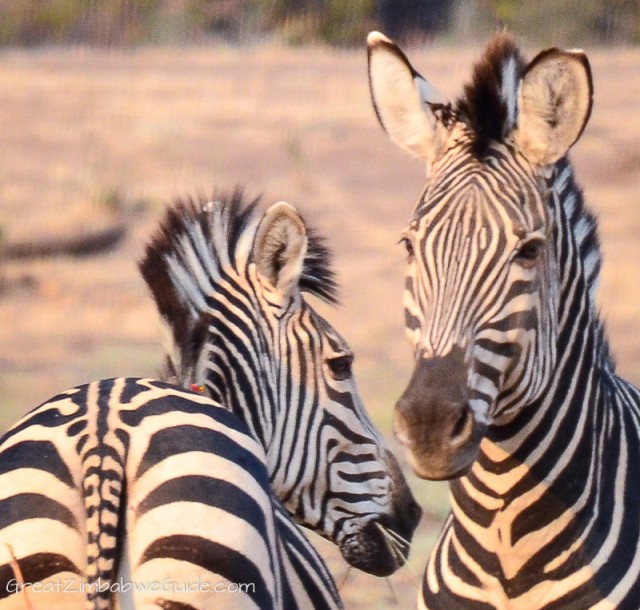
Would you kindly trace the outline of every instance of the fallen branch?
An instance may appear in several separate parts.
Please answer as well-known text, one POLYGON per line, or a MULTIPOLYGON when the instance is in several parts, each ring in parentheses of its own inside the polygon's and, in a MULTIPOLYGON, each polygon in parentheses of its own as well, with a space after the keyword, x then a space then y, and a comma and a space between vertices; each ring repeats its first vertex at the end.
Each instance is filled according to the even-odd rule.
POLYGON ((106 228, 83 232, 76 235, 52 236, 31 241, 9 242, 0 247, 0 258, 7 260, 21 260, 29 258, 48 257, 61 255, 78 256, 85 256, 95 254, 113 249, 125 236, 127 228, 125 222, 119 222, 106 228))

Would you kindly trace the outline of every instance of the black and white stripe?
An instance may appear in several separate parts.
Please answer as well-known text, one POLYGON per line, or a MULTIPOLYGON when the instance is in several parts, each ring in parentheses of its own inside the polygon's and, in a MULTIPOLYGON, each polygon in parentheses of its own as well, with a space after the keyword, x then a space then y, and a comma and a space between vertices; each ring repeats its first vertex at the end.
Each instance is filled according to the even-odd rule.
POLYGON ((324 563, 273 494, 262 449, 239 418, 205 397, 150 379, 119 378, 96 382, 64 392, 32 411, 3 436, 0 446, 0 487, 3 491, 0 531, 0 608, 26 608, 24 593, 16 592, 17 575, 11 564, 10 548, 20 567, 23 582, 34 584, 26 591, 33 608, 111 608, 110 585, 120 594, 120 607, 180 609, 231 608, 342 608, 339 596, 324 563), (126 534, 128 550, 119 577, 115 577, 126 534))
POLYGON ((526 65, 513 42, 502 34, 492 41, 456 104, 436 103, 416 93, 433 89, 415 85, 423 79, 394 44, 377 32, 370 37, 370 83, 379 119, 394 141, 427 159, 427 186, 403 235, 409 256, 404 299, 407 333, 415 350, 416 370, 396 408, 396 429, 419 476, 452 480, 452 511, 427 566, 418 606, 432 610, 453 608, 537 610, 640 607, 640 486, 633 468, 640 458, 640 391, 617 376, 594 299, 600 259, 595 220, 585 207, 565 153, 583 131, 591 109, 592 87, 588 62, 582 52, 549 49, 526 65))

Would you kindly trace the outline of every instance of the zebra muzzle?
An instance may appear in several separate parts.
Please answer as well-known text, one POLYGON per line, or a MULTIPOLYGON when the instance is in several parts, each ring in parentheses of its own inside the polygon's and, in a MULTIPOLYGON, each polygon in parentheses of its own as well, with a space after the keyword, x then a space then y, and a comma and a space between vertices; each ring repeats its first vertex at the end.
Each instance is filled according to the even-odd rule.
POLYGON ((477 421, 469 403, 467 383, 467 367, 464 361, 462 348, 454 347, 448 355, 419 359, 406 389, 396 405, 394 422, 395 432, 400 442, 408 449, 410 462, 418 476, 422 478, 438 480, 455 478, 464 475, 474 462, 486 428, 485 424, 477 421))

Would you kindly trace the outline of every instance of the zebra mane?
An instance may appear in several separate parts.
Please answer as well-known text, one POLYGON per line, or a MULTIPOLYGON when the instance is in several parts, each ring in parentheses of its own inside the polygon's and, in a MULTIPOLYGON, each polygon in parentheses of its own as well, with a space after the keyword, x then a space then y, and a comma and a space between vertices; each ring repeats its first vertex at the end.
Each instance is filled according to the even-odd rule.
MULTIPOLYGON (((261 217, 257 210, 261 198, 247 199, 242 188, 237 187, 231 192, 216 192, 209 198, 202 196, 177 200, 168 208, 155 233, 147 245, 139 269, 155 301, 160 314, 170 328, 173 339, 170 357, 178 357, 181 364, 173 362, 174 373, 185 369, 196 358, 205 339, 207 325, 205 319, 207 297, 216 292, 216 281, 225 276, 229 266, 240 272, 251 259, 251 245, 261 217)), ((307 249, 299 284, 301 291, 311 294, 331 304, 337 304, 337 284, 332 266, 332 255, 323 238, 313 228, 307 227, 307 249)))
MULTIPOLYGON (((611 371, 615 371, 616 365, 615 358, 611 349, 605 326, 600 317, 596 300, 596 292, 600 278, 600 268, 602 264, 602 255, 598 233, 598 221, 592 211, 587 207, 582 190, 576 182, 572 167, 567 156, 556 162, 550 181, 550 185, 557 196, 567 223, 574 237, 578 255, 582 263, 582 272, 592 309, 596 315, 594 321, 598 337, 600 361, 611 371)), ((566 281, 572 282, 576 278, 564 275, 566 281)))
MULTIPOLYGON (((600 317, 596 301, 596 291, 598 287, 602 258, 598 228, 597 218, 585 203, 583 192, 576 182, 572 167, 568 157, 564 157, 555 163, 553 174, 550 179, 550 186, 557 196, 568 226, 574 237, 578 256, 582 262, 582 272, 592 309, 595 313, 595 323, 597 328, 601 361, 607 365, 610 370, 615 370, 615 359, 610 347, 605 326, 600 317)), ((564 280, 572 282, 576 279, 570 275, 564 280)))
POLYGON ((568 223, 574 235, 579 255, 583 263, 583 271, 586 283, 592 299, 594 299, 598 281, 601 264, 601 252, 598 231, 597 219, 585 204, 583 192, 577 184, 569 160, 565 157, 556 163, 551 181, 552 189, 558 196, 568 223))
POLYGON ((474 135, 472 150, 477 157, 482 158, 486 153, 492 141, 502 141, 515 124, 517 117, 518 84, 523 74, 526 64, 516 44, 510 36, 505 33, 500 33, 495 35, 489 43, 481 60, 475 65, 471 81, 465 85, 463 94, 455 104, 456 115, 470 127, 474 135))

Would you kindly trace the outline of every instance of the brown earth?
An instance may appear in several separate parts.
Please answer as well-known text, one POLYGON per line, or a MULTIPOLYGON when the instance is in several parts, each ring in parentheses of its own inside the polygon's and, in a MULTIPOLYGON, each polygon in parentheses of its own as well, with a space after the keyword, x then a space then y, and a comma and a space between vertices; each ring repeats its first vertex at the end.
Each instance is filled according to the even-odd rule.
MULTIPOLYGON (((130 230, 122 246, 101 256, 9 262, 0 271, 0 431, 19 415, 59 390, 97 377, 156 374, 161 352, 154 309, 135 267, 143 246, 164 206, 176 197, 244 183, 250 195, 264 193, 265 204, 284 198, 298 206, 331 240, 342 285, 342 308, 322 311, 346 334, 356 352, 358 381, 375 422, 389 433, 392 407, 411 371, 409 348, 403 336, 400 301, 404 255, 396 241, 423 184, 423 168, 394 147, 378 127, 368 99, 365 53, 308 49, 206 47, 191 49, 148 49, 118 53, 82 50, 6 51, 0 55, 0 226, 4 240, 46 239, 107 226, 116 214, 124 214, 130 230)), ((604 255, 600 300, 621 374, 640 384, 640 207, 636 201, 640 180, 640 50, 592 51, 596 92, 594 116, 573 154, 577 176, 600 219, 604 255)), ((386 582, 351 570, 342 589, 348 609, 412 607, 418 578, 406 569, 386 582)), ((436 47, 411 54, 421 72, 453 98, 478 51, 436 47)), ((427 510, 412 556, 412 568, 420 573, 446 507, 446 486, 412 480, 413 488, 427 510)), ((339 581, 346 568, 328 543, 319 542, 339 581)))

